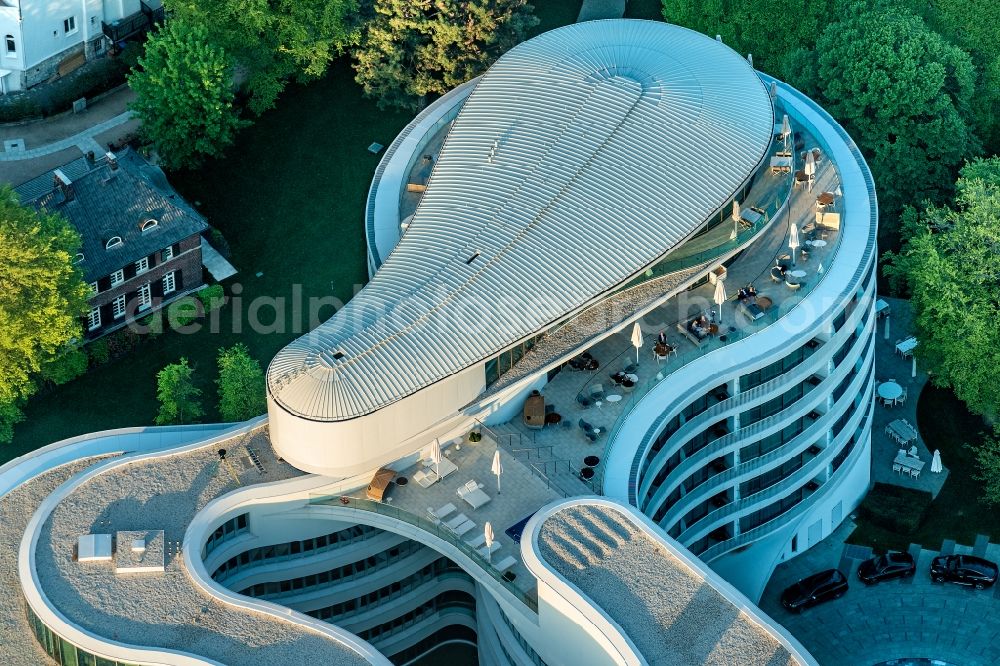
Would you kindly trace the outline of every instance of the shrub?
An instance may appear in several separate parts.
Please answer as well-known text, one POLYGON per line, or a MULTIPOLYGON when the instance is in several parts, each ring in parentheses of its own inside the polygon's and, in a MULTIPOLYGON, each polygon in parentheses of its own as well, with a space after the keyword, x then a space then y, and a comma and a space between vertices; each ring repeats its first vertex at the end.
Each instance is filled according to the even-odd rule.
POLYGON ((90 356, 92 366, 99 366, 107 363, 110 359, 110 351, 108 342, 105 338, 101 338, 90 343, 87 348, 90 356))
POLYGON ((217 284, 204 288, 196 294, 204 306, 204 312, 211 312, 222 307, 225 303, 226 299, 222 285, 217 284))
POLYGON ((41 374, 44 379, 56 385, 64 384, 85 373, 88 365, 88 356, 79 349, 71 349, 54 358, 42 367, 41 374))
POLYGON ((27 119, 40 117, 42 114, 42 110, 39 104, 30 96, 26 94, 11 94, 0 98, 0 122, 13 122, 27 119))
POLYGON ((161 312, 156 312, 136 321, 140 329, 139 333, 155 337, 163 333, 163 318, 161 312))
POLYGON ((186 296, 170 304, 167 309, 167 318, 171 328, 178 330, 189 325, 200 317, 203 311, 202 306, 196 298, 190 296, 186 296))
POLYGON ((110 354, 112 358, 118 358, 133 350, 136 346, 138 342, 138 336, 130 327, 124 327, 106 336, 110 354))
POLYGON ((859 508, 860 516, 874 525, 901 535, 911 534, 919 528, 933 499, 929 492, 880 483, 876 483, 859 508))
POLYGON ((224 258, 229 259, 231 255, 231 249, 226 239, 220 230, 212 226, 209 230, 209 239, 210 243, 224 258))

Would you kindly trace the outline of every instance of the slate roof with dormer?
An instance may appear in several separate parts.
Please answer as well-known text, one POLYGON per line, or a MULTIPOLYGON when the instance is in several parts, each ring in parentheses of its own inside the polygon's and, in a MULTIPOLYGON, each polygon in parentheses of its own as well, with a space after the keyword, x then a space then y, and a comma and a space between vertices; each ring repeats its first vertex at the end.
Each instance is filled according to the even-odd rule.
POLYGON ((119 168, 113 170, 106 157, 91 163, 83 157, 59 168, 71 182, 72 196, 69 200, 60 189, 54 185, 54 171, 50 171, 15 188, 24 204, 65 216, 81 234, 83 260, 79 263, 86 282, 94 282, 131 263, 207 229, 209 224, 169 184, 161 169, 148 163, 133 151, 127 149, 115 156, 119 168), (122 238, 122 244, 111 249, 105 249, 106 242, 116 235, 122 238), (142 231, 143 222, 151 218, 159 223, 147 231, 142 231))

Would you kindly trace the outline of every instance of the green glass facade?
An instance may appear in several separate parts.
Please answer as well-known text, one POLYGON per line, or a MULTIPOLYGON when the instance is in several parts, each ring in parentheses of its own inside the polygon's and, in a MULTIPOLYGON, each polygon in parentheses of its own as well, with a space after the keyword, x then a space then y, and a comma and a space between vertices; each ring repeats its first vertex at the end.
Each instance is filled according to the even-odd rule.
POLYGON ((138 666, 131 663, 104 658, 85 651, 59 636, 46 626, 28 606, 27 612, 29 623, 36 638, 45 652, 58 664, 62 666, 138 666))

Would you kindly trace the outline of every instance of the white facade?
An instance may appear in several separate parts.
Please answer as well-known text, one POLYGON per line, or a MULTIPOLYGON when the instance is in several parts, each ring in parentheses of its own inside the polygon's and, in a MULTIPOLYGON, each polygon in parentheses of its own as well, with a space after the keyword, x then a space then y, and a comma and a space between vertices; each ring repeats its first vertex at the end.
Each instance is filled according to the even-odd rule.
POLYGON ((140 0, 0 0, 0 94, 24 89, 47 80, 57 72, 60 63, 72 56, 83 53, 88 59, 105 50, 105 38, 102 31, 102 22, 110 23, 140 13, 140 0))

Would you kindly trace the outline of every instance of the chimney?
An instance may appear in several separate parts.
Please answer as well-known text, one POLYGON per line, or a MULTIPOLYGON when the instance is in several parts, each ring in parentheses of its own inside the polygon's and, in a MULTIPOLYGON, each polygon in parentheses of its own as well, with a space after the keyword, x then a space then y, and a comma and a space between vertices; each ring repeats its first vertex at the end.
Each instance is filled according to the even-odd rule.
POLYGON ((112 171, 116 171, 118 168, 118 163, 116 155, 113 152, 109 151, 105 153, 105 155, 109 167, 112 171))
POLYGON ((93 167, 95 163, 95 159, 96 159, 94 151, 86 151, 85 156, 88 167, 93 167))
POLYGON ((64 203, 73 200, 74 194, 71 180, 59 169, 55 169, 53 173, 54 175, 54 187, 60 189, 64 198, 64 203))

